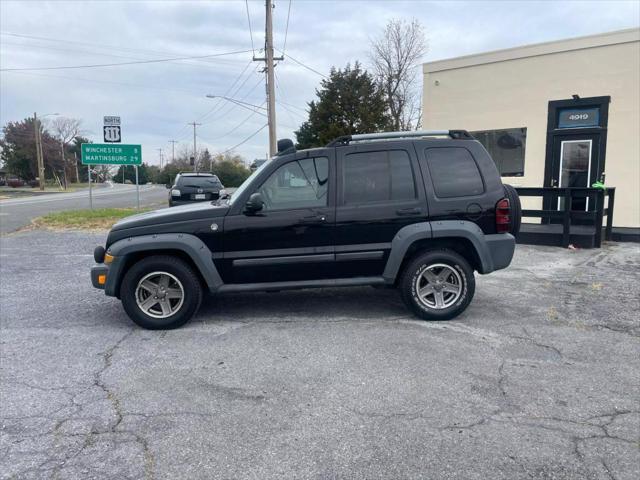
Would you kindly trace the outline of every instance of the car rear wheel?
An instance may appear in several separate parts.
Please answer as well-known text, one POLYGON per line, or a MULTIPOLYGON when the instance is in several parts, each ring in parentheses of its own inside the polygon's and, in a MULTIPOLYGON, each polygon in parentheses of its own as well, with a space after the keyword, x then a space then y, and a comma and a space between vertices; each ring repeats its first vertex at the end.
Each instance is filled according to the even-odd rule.
POLYGON ((165 255, 147 257, 137 262, 127 271, 121 285, 120 291, 123 307, 131 319, 140 326, 147 329, 170 329, 180 327, 190 320, 199 307, 202 299, 202 287, 196 274, 188 264, 179 258, 165 255))
POLYGON ((473 270, 469 264, 461 255, 449 250, 430 250, 414 258, 404 270, 401 280, 400 287, 403 300, 407 306, 419 317, 426 320, 445 320, 454 318, 463 312, 472 300, 475 289, 475 281, 473 270))

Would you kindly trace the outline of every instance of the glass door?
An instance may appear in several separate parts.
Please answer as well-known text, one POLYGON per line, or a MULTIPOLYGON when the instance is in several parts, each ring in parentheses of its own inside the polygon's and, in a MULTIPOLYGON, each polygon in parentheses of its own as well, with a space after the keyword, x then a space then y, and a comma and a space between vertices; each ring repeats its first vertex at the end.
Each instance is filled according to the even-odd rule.
MULTIPOLYGON (((550 186, 561 188, 588 188, 597 180, 600 174, 598 154, 599 150, 600 134, 575 134, 555 135, 553 139, 552 166, 551 171, 550 186)), ((593 205, 590 205, 589 198, 585 196, 574 196, 572 202, 572 211, 588 211, 590 206, 593 210, 593 205)), ((565 198, 560 195, 552 195, 547 208, 563 210, 565 198)))
MULTIPOLYGON (((558 188, 568 187, 583 188, 589 187, 591 183, 591 165, 593 141, 590 139, 582 140, 565 140, 560 142, 560 159, 558 181, 558 188)), ((588 211, 589 197, 578 197, 573 199, 572 210, 581 210, 588 211)), ((558 199, 558 210, 564 209, 564 196, 558 199)))

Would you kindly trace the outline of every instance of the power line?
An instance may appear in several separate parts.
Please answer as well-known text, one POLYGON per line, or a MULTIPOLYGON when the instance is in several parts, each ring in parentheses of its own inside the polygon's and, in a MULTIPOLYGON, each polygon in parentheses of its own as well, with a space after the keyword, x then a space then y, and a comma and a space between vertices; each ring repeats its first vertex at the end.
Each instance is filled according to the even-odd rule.
MULTIPOLYGON (((218 99, 218 100, 211 109, 207 110, 204 114, 197 118, 196 121, 202 121, 206 117, 212 113, 217 109, 221 108, 222 100, 218 99)), ((226 91, 225 95, 232 89, 244 74, 245 72, 252 63, 252 60, 249 60, 238 76, 235 78, 230 87, 226 91)), ((181 140, 186 137, 189 133, 185 125, 176 133, 176 139, 181 140)))
MULTIPOLYGON (((281 100, 277 100, 276 104, 278 104, 286 110, 289 116, 289 117, 292 121, 292 123, 296 123, 295 119, 293 118, 292 111, 287 108, 283 103, 281 100)), ((275 75, 276 82, 275 83, 280 97, 284 97, 284 95, 280 86, 280 83, 277 75, 275 75)))
MULTIPOLYGON (((280 97, 287 98, 284 91, 284 87, 281 83, 277 72, 275 72, 276 86, 280 93, 280 97)), ((298 109, 306 115, 308 112, 307 110, 287 102, 280 99, 278 103, 282 104, 282 106, 286 105, 287 106, 298 109)), ((297 112, 291 112, 297 115, 301 115, 301 113, 297 112)))
POLYGON ((83 78, 72 76, 56 75, 21 71, 19 72, 13 72, 21 75, 25 75, 52 78, 74 80, 92 83, 139 88, 150 89, 156 89, 166 91, 185 93, 196 95, 196 93, 185 89, 180 89, 159 87, 151 85, 134 84, 121 82, 116 82, 92 79, 83 78))
POLYGON ((291 8, 292 0, 289 0, 288 10, 287 15, 286 25, 284 39, 282 54, 286 49, 287 37, 288 33, 289 23, 291 8))
POLYGON ((290 55, 285 53, 279 49, 277 49, 279 52, 299 65, 316 74, 324 78, 327 78, 327 76, 318 71, 311 67, 301 62, 290 55))
MULTIPOLYGON (((164 56, 174 54, 169 52, 149 49, 140 49, 111 45, 77 41, 73 40, 66 40, 47 37, 13 33, 9 32, 0 32, 1 35, 16 37, 49 42, 53 42, 79 45, 92 47, 96 47, 101 50, 107 50, 110 52, 117 50, 125 52, 130 52, 164 56)), ((194 60, 209 63, 206 59, 194 59, 194 60)), ((108 53, 99 53, 103 55, 111 55, 108 53)), ((130 57, 122 57, 125 58, 132 58, 130 57)), ((186 54, 180 56, 187 56, 186 54)))
MULTIPOLYGON (((35 48, 58 51, 78 53, 86 55, 99 55, 103 57, 107 57, 120 58, 132 60, 148 60, 148 58, 140 58, 139 56, 123 55, 118 55, 113 53, 109 53, 96 50, 87 50, 75 48, 63 48, 46 45, 42 45, 22 43, 16 43, 3 41, 1 45, 9 45, 26 48, 26 49, 31 50, 35 48)), ((170 61, 166 63, 171 63, 177 65, 196 67, 205 68, 209 68, 215 66, 210 62, 206 62, 205 64, 185 63, 182 61, 170 61)), ((199 61, 203 62, 204 60, 200 59, 199 61)))
POLYGON ((245 0, 246 10, 250 35, 252 50, 253 55, 255 55, 254 41, 253 40, 252 29, 250 17, 248 4, 248 0, 245 0))
MULTIPOLYGON (((250 60, 248 62, 240 73, 235 79, 230 86, 224 93, 225 96, 229 94, 229 93, 235 86, 242 77, 252 63, 254 61, 250 60)), ((222 102, 219 98, 218 101, 204 114, 199 117, 197 121, 202 121, 206 117, 215 111, 220 110, 222 102)), ((249 74, 241 86, 247 81, 250 75, 249 74)))
MULTIPOLYGON (((216 137, 212 139, 202 139, 204 140, 211 144, 214 142, 219 140, 233 133, 239 128, 248 122, 249 119, 253 117, 256 113, 260 113, 257 109, 252 112, 244 119, 234 127, 223 135, 216 137)), ((267 102, 266 101, 261 104, 263 105, 267 102)))
MULTIPOLYGON (((238 104, 243 102, 243 100, 247 98, 263 81, 261 77, 258 82, 244 95, 240 98, 236 99, 232 97, 225 97, 232 105, 226 111, 222 112, 222 110, 224 107, 220 109, 220 114, 213 118, 211 118, 204 124, 209 124, 227 115, 232 111, 238 106, 243 106, 238 104)), ((220 98, 220 102, 224 99, 220 98)))
POLYGON ((229 152, 242 145, 253 138, 255 136, 270 124, 266 123, 260 128, 255 132, 241 142, 229 148, 221 153, 223 155, 229 152))
POLYGON ((183 60, 209 58, 245 53, 247 53, 251 50, 243 50, 239 51, 236 51, 214 54, 196 56, 182 57, 176 57, 163 59, 147 60, 106 64, 79 65, 69 66, 43 67, 15 68, 8 68, 0 69, 0 71, 16 71, 53 70, 70 69, 95 68, 144 64, 169 62, 177 60, 183 60))

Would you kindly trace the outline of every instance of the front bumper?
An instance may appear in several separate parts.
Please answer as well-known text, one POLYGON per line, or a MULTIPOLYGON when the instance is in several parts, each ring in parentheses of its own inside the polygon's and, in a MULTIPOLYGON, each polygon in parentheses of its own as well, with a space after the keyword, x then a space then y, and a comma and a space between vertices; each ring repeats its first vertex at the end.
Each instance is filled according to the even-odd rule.
POLYGON ((108 278, 109 266, 99 265, 91 268, 91 280, 93 287, 99 289, 104 290, 106 285, 106 281, 108 278), (99 281, 104 278, 103 282, 99 281))

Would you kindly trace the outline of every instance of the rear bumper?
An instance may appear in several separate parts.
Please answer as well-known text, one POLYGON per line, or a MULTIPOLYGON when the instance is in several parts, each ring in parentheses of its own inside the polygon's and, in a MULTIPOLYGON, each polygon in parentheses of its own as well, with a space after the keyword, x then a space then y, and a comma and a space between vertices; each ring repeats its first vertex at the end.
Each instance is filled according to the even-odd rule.
POLYGON ((109 267, 102 265, 98 265, 100 266, 95 266, 91 268, 91 280, 93 287, 98 289, 105 290, 106 281, 101 284, 99 276, 104 275, 106 280, 108 278, 109 267))
POLYGON ((490 257, 490 263, 493 267, 489 270, 482 273, 489 273, 492 271, 503 269, 510 265, 515 249, 515 238, 510 234, 503 233, 501 234, 487 235, 483 236, 487 246, 487 252, 490 257))
POLYGON ((169 197, 169 205, 170 207, 174 206, 187 205, 195 203, 204 202, 209 202, 214 201, 219 199, 219 193, 212 193, 209 198, 200 200, 184 199, 173 199, 173 197, 169 197))

